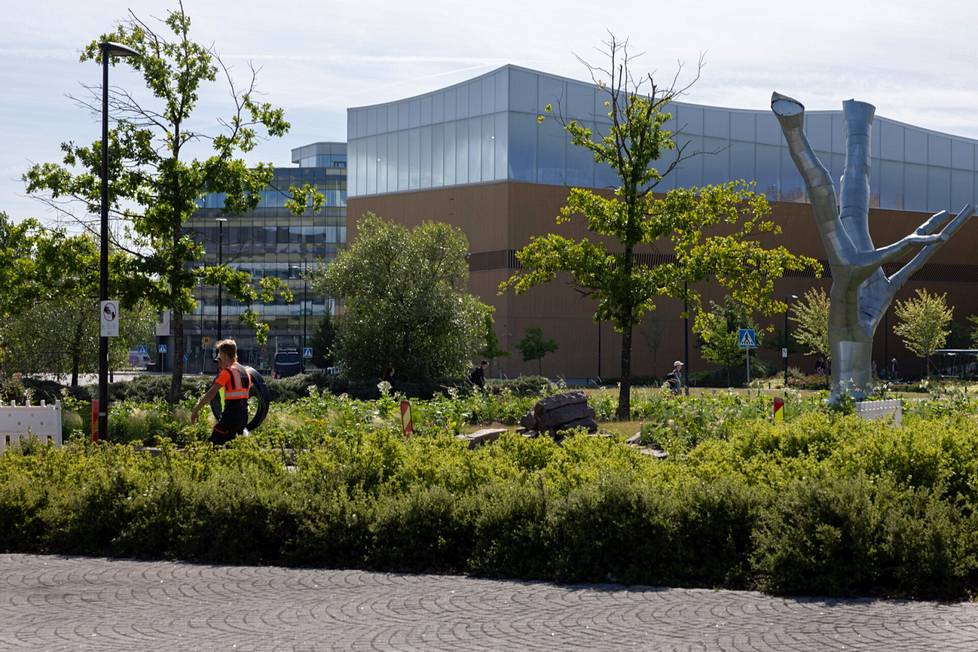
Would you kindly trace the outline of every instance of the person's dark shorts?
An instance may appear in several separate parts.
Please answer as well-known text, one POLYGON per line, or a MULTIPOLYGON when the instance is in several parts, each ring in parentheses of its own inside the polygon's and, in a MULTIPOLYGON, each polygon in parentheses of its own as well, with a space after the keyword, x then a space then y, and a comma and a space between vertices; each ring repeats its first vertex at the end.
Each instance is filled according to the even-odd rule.
POLYGON ((245 431, 248 419, 247 408, 241 409, 228 408, 232 402, 228 402, 219 422, 213 428, 209 441, 216 445, 222 445, 227 443, 245 431))

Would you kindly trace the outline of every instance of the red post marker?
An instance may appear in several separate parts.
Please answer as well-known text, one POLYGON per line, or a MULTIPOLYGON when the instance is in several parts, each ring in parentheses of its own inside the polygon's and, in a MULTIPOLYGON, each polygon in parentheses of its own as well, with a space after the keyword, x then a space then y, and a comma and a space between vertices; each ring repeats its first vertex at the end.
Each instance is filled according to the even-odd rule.
POLYGON ((413 424, 411 414, 411 406, 409 401, 403 400, 400 404, 400 410, 403 432, 405 439, 413 433, 413 424))
POLYGON ((99 438, 98 426, 99 424, 99 403, 98 399, 92 399, 91 418, 91 442, 97 442, 99 438))
POLYGON ((773 402, 773 419, 775 422, 784 421, 784 399, 780 397, 774 397, 773 402))

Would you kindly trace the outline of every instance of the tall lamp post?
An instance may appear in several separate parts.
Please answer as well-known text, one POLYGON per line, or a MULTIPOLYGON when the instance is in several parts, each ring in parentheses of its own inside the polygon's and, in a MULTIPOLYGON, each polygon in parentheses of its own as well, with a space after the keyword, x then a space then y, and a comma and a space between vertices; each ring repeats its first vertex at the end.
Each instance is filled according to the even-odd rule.
POLYGON ((788 315, 791 301, 799 299, 797 295, 791 294, 786 302, 786 305, 784 321, 784 348, 782 357, 784 361, 784 385, 786 391, 788 387, 788 348, 789 344, 788 335, 788 315))
MULTIPOLYGON (((217 317, 217 339, 219 342, 222 338, 222 329, 223 283, 219 281, 218 288, 217 317)), ((223 266, 223 224, 227 222, 227 218, 220 217, 216 219, 219 230, 219 258, 218 262, 219 266, 223 266)))
MULTIPOLYGON (((108 262, 108 144, 109 140, 108 129, 108 93, 109 59, 114 56, 119 57, 138 56, 137 52, 121 44, 103 41, 100 45, 102 64, 102 124, 101 147, 101 186, 100 209, 101 213, 100 228, 100 301, 107 301, 109 297, 108 262)), ((108 438, 108 368, 109 338, 100 334, 99 343, 99 385, 98 432, 100 437, 108 438)))
POLYGON ((303 327, 301 353, 303 357, 302 360, 302 366, 304 369, 305 363, 305 359, 304 357, 306 345, 306 337, 307 333, 306 326, 306 312, 307 290, 307 276, 306 272, 307 266, 307 262, 304 258, 303 265, 301 268, 297 265, 290 265, 290 269, 296 270, 297 275, 301 270, 303 282, 303 298, 301 308, 302 321, 303 327))
POLYGON ((683 383, 685 396, 689 396, 689 334, 688 311, 688 281, 684 279, 684 363, 683 367, 684 373, 683 383))

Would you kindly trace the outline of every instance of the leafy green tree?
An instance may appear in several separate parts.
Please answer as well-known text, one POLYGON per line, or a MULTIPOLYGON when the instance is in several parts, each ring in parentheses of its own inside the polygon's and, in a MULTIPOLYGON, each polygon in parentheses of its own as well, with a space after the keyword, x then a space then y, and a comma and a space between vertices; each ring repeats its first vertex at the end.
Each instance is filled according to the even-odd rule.
MULTIPOLYGON (((763 336, 762 330, 758 328, 749 311, 727 295, 721 303, 710 301, 710 309, 702 314, 695 327, 699 339, 701 354, 705 360, 724 367, 727 375, 727 384, 733 386, 733 372, 739 367, 744 367, 746 355, 744 350, 739 347, 738 336, 740 328, 754 328, 757 339, 757 347, 761 349, 763 336)), ((752 361, 758 362, 755 356, 752 361)))
POLYGON ((538 374, 542 376, 542 358, 548 353, 555 352, 558 348, 558 343, 553 339, 549 339, 545 338, 541 328, 533 327, 526 329, 524 338, 516 344, 516 348, 522 353, 523 361, 526 362, 534 360, 538 360, 538 374))
POLYGON ((970 326, 970 346, 973 348, 978 348, 978 315, 971 315, 967 318, 970 326))
MULTIPOLYGON (((267 276, 254 288, 250 275, 226 267, 194 268, 204 248, 181 230, 206 192, 225 193, 225 212, 240 214, 254 209, 274 173, 270 163, 251 168, 239 156, 253 150, 262 132, 279 138, 290 129, 281 109, 256 100, 256 71, 252 66, 250 82, 239 87, 215 51, 190 39, 190 19, 181 4, 155 27, 133 14, 111 33, 102 35, 84 48, 80 61, 101 61, 100 42, 115 41, 135 50, 139 56, 124 58, 124 64, 141 73, 150 97, 146 100, 119 88, 110 88, 110 108, 114 125, 109 135, 110 216, 126 226, 113 245, 131 254, 112 293, 130 306, 145 298, 156 310, 172 310, 171 324, 174 338, 174 367, 169 399, 179 401, 184 364, 184 316, 196 308, 192 292, 202 275, 208 284, 222 283, 228 295, 246 303, 273 300, 276 290, 291 301, 291 293, 276 279, 267 276), (216 135, 196 130, 205 121, 195 113, 203 84, 215 82, 219 73, 226 82, 232 103, 230 118, 217 120, 222 129, 216 135), (192 158, 190 149, 210 147, 210 155, 202 159, 192 158)), ((24 177, 29 192, 47 196, 53 202, 77 201, 90 215, 100 213, 100 188, 101 140, 88 145, 64 142, 62 162, 33 165, 24 177)), ((299 214, 311 202, 317 210, 323 197, 308 185, 292 189, 288 206, 299 214)), ((260 342, 267 337, 267 325, 261 324, 255 311, 248 310, 242 320, 256 328, 260 342)), ((95 109, 102 88, 90 87, 92 99, 80 102, 95 109)))
POLYGON ((511 354, 500 346, 495 331, 492 312, 486 314, 484 322, 486 331, 485 344, 484 348, 479 352, 480 356, 492 363, 496 358, 503 357, 507 357, 511 354))
POLYGON ((805 350, 805 354, 820 356, 828 363, 831 359, 831 350, 829 344, 829 318, 830 298, 822 288, 809 288, 799 300, 792 304, 790 311, 789 319, 793 324, 790 336, 805 350))
POLYGON ((754 193, 751 184, 741 181, 694 188, 681 188, 655 195, 658 184, 686 158, 685 146, 677 148, 671 132, 664 128, 669 103, 686 89, 660 88, 650 76, 636 76, 631 69, 627 44, 612 39, 606 43, 610 67, 606 70, 588 65, 603 95, 610 124, 597 134, 584 124, 558 116, 574 145, 589 150, 597 163, 608 165, 617 173, 619 184, 612 195, 574 187, 557 219, 558 224, 582 217, 595 239, 574 240, 554 233, 536 237, 516 254, 522 268, 499 287, 522 292, 555 279, 558 273, 567 272, 577 287, 597 301, 596 320, 610 321, 622 335, 617 418, 628 419, 630 412, 632 333, 645 314, 655 309, 657 297, 687 298, 697 320, 704 317, 697 291, 689 285, 711 280, 728 289, 733 299, 755 312, 766 315, 783 312, 786 304, 772 298, 774 284, 787 270, 820 269, 817 260, 792 254, 783 247, 764 248, 760 239, 779 232, 779 227, 769 220, 770 208, 764 196, 754 193), (675 259, 655 266, 636 261, 636 246, 653 246, 664 239, 670 240, 675 259), (655 165, 674 149, 674 159, 661 171, 655 165))
POLYGON ((336 355, 347 375, 353 378, 377 378, 389 365, 395 367, 398 378, 416 380, 465 376, 471 358, 482 346, 486 338, 485 317, 491 309, 465 290, 468 281, 467 240, 462 232, 446 224, 426 222, 412 229, 388 222, 370 213, 358 221, 355 240, 319 273, 314 283, 317 289, 340 299, 345 307, 336 342, 336 355))
POLYGON ((332 316, 329 312, 326 312, 318 324, 310 342, 313 349, 312 363, 321 369, 325 369, 333 365, 334 356, 333 352, 336 336, 336 330, 332 316))
POLYGON ((930 376, 930 357, 935 350, 943 347, 950 332, 948 327, 953 317, 953 307, 949 307, 946 302, 946 294, 931 294, 925 289, 917 289, 916 296, 903 301, 896 301, 895 314, 898 320, 892 331, 902 339, 906 348, 926 361, 926 376, 930 376))
MULTIPOLYGON (((19 249, 5 247, 7 281, 11 284, 4 288, 4 303, 7 307, 0 339, 5 372, 71 374, 71 385, 77 385, 79 373, 97 370, 99 326, 98 311, 99 284, 98 267, 99 251, 97 242, 89 234, 71 235, 60 229, 47 230, 29 221, 20 232, 19 249)), ((150 337, 155 319, 155 313, 144 301, 133 306, 123 306, 120 323, 120 337, 110 338, 110 366, 119 367, 125 364, 129 345, 150 337)), ((127 254, 117 250, 110 256, 110 278, 117 278, 119 269, 126 264, 127 254)), ((0 215, 0 232, 6 231, 3 224, 4 217, 0 215)))

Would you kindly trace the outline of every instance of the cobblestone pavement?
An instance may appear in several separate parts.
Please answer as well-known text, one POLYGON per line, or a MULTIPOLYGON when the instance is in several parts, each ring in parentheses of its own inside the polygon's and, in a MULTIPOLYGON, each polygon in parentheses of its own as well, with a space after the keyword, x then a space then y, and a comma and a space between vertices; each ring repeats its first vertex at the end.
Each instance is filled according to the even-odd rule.
POLYGON ((0 650, 375 650, 472 650, 585 649, 608 650, 978 650, 978 604, 863 600, 783 599, 752 592, 666 589, 609 585, 558 586, 546 583, 480 580, 461 577, 253 567, 227 567, 178 563, 0 554, 0 650))

